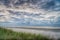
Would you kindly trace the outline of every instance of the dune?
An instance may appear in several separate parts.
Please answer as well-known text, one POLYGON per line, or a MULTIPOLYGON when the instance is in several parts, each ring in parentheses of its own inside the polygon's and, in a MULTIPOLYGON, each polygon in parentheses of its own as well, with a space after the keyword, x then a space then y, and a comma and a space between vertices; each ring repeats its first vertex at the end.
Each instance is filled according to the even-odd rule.
POLYGON ((28 33, 39 34, 50 37, 51 38, 57 39, 60 38, 60 30, 59 32, 60 28, 56 27, 44 27, 46 28, 42 27, 7 27, 7 29, 10 29, 17 32, 24 32, 28 33))

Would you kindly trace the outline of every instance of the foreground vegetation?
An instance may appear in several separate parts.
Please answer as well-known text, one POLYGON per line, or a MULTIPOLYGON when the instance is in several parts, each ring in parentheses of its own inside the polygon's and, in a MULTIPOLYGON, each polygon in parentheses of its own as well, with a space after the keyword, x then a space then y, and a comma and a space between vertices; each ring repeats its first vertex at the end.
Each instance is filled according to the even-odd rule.
POLYGON ((13 30, 8 30, 4 28, 0 28, 0 39, 7 40, 7 39, 10 40, 49 40, 49 38, 41 35, 39 33, 39 35, 28 33, 17 32, 11 31, 13 30))

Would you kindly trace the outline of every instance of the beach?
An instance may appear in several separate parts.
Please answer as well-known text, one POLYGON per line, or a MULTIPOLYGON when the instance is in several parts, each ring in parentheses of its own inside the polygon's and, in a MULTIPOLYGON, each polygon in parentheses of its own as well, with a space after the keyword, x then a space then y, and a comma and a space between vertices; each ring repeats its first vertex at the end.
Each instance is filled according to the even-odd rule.
POLYGON ((50 37, 48 38, 52 38, 56 39, 60 38, 60 30, 59 32, 60 28, 56 27, 44 27, 46 28, 42 27, 7 27, 7 29, 10 29, 16 32, 23 32, 27 33, 40 34, 46 36, 50 37))

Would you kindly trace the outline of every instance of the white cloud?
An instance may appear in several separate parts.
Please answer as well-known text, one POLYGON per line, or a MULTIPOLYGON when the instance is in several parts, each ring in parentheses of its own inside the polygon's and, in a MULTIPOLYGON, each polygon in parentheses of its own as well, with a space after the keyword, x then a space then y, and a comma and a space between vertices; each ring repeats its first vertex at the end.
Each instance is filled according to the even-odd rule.
MULTIPOLYGON (((19 7, 19 8, 12 7, 8 8, 3 5, 0 5, 0 15, 5 15, 2 17, 0 17, 0 22, 6 22, 4 21, 14 22, 14 18, 13 20, 12 17, 20 19, 20 18, 30 18, 38 21, 39 20, 49 20, 50 21, 52 19, 48 18, 54 16, 53 20, 56 21, 58 19, 55 19, 59 16, 60 16, 59 12, 60 14, 59 10, 58 12, 56 11, 46 11, 42 9, 35 8, 31 8, 28 6, 29 5, 25 3, 24 5, 20 6, 19 7), (32 15, 41 13, 42 14, 37 17, 30 16, 24 15, 23 16, 23 17, 21 15, 17 16, 18 15, 12 15, 12 13, 9 13, 8 10, 10 10, 14 12, 26 12, 29 14, 33 14, 32 13, 34 14, 32 15)), ((20 13, 22 14, 24 13, 20 13)), ((31 3, 31 5, 32 5, 32 4, 31 3)))

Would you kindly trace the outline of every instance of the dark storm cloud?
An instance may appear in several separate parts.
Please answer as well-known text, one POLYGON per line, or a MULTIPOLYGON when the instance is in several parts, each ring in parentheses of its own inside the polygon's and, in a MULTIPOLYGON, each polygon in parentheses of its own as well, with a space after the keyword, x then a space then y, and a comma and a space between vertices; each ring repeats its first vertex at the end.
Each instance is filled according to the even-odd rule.
POLYGON ((10 0, 0 0, 0 4, 2 4, 6 6, 10 6, 9 3, 10 5, 10 0))
POLYGON ((42 8, 46 10, 49 10, 60 11, 60 7, 59 3, 60 5, 60 0, 52 0, 45 3, 47 4, 43 5, 42 4, 42 8))
POLYGON ((44 5, 42 5, 42 8, 47 9, 53 9, 55 5, 55 2, 54 1, 50 1, 48 2, 44 5))
MULTIPOLYGON (((60 4, 60 0, 45 0, 47 1, 41 0, 0 0, 0 5, 2 2, 5 6, 9 6, 8 7, 13 5, 15 8, 15 6, 19 6, 25 4, 25 3, 35 5, 37 5, 37 8, 41 8, 46 10, 50 10, 51 9, 52 10, 60 10, 60 9, 59 7, 60 7, 60 5, 56 5, 57 3, 60 4), (59 9, 56 9, 58 8, 59 8, 59 9)), ((28 6, 29 6, 29 5, 28 4, 28 6)), ((32 5, 32 7, 33 7, 33 6, 32 5)))

